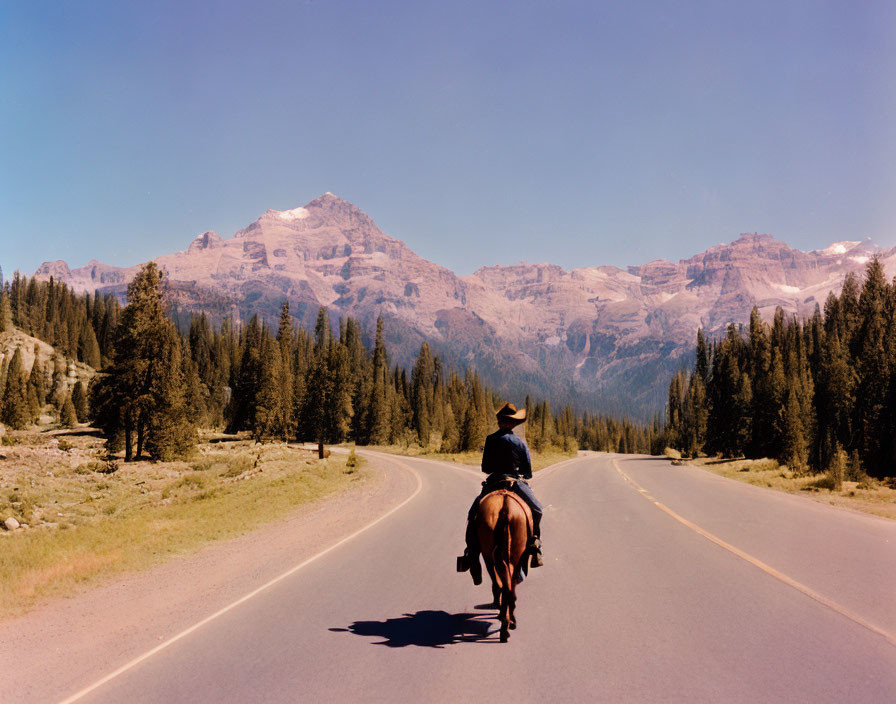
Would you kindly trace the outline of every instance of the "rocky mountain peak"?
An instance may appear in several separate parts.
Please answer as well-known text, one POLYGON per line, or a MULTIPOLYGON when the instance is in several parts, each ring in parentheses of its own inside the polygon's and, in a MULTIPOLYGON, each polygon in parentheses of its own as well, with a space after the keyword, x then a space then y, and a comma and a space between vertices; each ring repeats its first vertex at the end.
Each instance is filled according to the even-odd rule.
POLYGON ((373 221, 360 208, 328 192, 307 203, 305 207, 311 216, 315 216, 329 223, 353 227, 365 227, 374 226, 373 221))
POLYGON ((67 263, 63 260, 50 261, 45 262, 39 267, 35 273, 35 277, 45 279, 52 277, 56 280, 60 280, 67 281, 71 276, 71 272, 67 263))
POLYGON ((218 247, 223 245, 223 240, 217 232, 213 231, 206 231, 195 238, 190 245, 187 252, 195 252, 218 247))

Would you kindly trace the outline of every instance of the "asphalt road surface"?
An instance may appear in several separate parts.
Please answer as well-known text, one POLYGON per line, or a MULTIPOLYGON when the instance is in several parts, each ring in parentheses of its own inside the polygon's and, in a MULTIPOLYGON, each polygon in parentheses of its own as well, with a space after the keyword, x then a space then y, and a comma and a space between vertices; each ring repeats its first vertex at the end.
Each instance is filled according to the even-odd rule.
MULTIPOLYGON (((462 546, 462 521, 480 480, 473 472, 446 464, 404 458, 392 460, 394 471, 415 473, 420 491, 389 516, 264 590, 86 691, 60 692, 59 701, 75 694, 83 702, 183 702, 500 701, 863 702, 896 702, 896 523, 745 485, 659 459, 594 455, 545 470, 531 484, 546 507, 543 531, 546 563, 518 587, 518 627, 507 644, 498 643, 496 612, 475 607, 491 599, 488 584, 475 588, 467 574, 454 573, 454 561, 462 546)), ((109 655, 109 673, 122 666, 109 655)))

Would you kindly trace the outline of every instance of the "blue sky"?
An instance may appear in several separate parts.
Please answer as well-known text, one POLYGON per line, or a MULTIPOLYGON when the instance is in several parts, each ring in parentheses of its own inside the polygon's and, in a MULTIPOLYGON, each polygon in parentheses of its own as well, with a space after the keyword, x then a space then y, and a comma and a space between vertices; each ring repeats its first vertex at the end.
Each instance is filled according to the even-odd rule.
POLYGON ((806 250, 838 240, 869 238, 896 245, 896 11, 892 2, 466 2, 310 0, 306 2, 50 2, 9 0, 0 7, 0 267, 30 273, 44 260, 61 258, 78 267, 92 258, 124 266, 187 247, 192 237, 210 228, 227 237, 269 208, 288 209, 330 190, 367 211, 381 228, 429 259, 465 274, 484 264, 548 261, 567 267, 639 263, 660 257, 678 260, 744 232, 766 232, 806 250))

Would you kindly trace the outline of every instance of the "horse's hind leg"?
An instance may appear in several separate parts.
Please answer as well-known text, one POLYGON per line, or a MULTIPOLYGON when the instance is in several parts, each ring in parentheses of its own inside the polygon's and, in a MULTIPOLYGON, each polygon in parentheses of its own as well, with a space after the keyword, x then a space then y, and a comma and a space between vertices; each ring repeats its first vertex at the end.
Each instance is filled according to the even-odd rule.
POLYGON ((515 616, 516 597, 515 590, 511 589, 508 593, 508 625, 511 630, 517 628, 517 622, 515 616))
POLYGON ((513 615, 515 606, 515 595, 512 589, 504 587, 501 591, 501 608, 499 613, 499 617, 501 625, 500 636, 500 642, 507 642, 509 638, 509 630, 516 628, 515 620, 513 615))
POLYGON ((502 604, 501 595, 501 589, 498 585, 496 580, 492 580, 492 584, 493 604, 495 608, 501 608, 502 604))

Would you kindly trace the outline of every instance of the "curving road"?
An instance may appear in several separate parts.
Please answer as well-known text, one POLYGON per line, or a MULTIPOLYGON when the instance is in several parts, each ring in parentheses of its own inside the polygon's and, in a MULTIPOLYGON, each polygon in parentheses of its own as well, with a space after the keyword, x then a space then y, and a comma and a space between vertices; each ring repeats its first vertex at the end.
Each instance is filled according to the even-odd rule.
MULTIPOLYGON (((535 570, 519 589, 518 628, 507 645, 498 644, 493 611, 476 610, 476 603, 490 600, 489 586, 473 587, 468 575, 452 571, 460 547, 464 514, 480 480, 474 472, 452 465, 408 458, 389 458, 393 471, 412 474, 417 483, 413 497, 384 519, 262 591, 77 697, 84 702, 474 701, 494 696, 506 701, 894 702, 896 691, 896 523, 729 481, 691 467, 671 467, 666 460, 593 454, 543 471, 532 483, 547 509, 544 521, 545 569, 535 570)), ((109 673, 123 664, 109 657, 109 673)), ((56 701, 76 693, 64 690, 56 701)))

